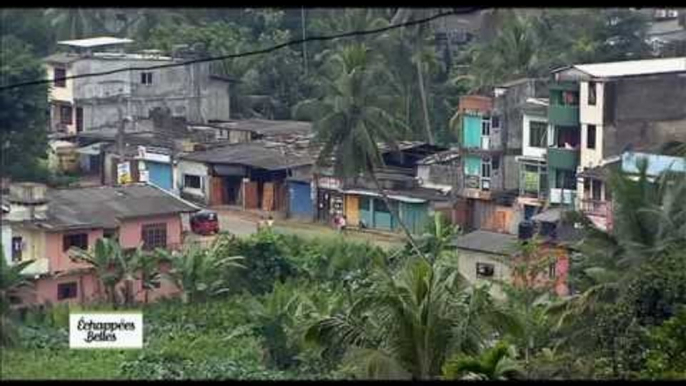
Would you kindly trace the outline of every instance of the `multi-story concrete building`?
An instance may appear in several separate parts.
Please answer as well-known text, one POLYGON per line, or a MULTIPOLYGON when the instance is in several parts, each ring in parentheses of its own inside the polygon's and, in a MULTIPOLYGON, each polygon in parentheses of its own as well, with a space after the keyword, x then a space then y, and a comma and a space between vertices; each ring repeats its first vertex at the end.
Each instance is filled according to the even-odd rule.
POLYGON ((459 147, 461 166, 455 191, 457 196, 456 211, 457 222, 465 229, 483 229, 498 232, 516 233, 519 211, 514 204, 519 185, 519 168, 516 158, 522 151, 522 128, 524 115, 522 106, 529 98, 545 96, 547 91, 544 80, 521 79, 496 86, 493 96, 468 96, 461 98, 458 112, 460 116, 460 142, 459 147))
POLYGON ((134 120, 150 117, 150 112, 156 108, 165 108, 170 110, 174 116, 182 116, 193 122, 204 123, 210 120, 226 120, 230 118, 229 79, 212 74, 209 63, 197 63, 190 65, 160 68, 151 67, 179 63, 194 57, 195 53, 178 51, 171 56, 164 56, 158 51, 149 51, 138 53, 111 52, 94 52, 95 49, 103 50, 133 42, 128 39, 102 37, 58 42, 72 51, 54 54, 45 59, 48 75, 54 81, 50 91, 50 127, 52 131, 70 134, 107 127, 116 127, 124 117, 134 120), (124 69, 124 71, 92 77, 65 79, 90 73, 100 73, 124 69))
POLYGON ((608 193, 603 174, 593 172, 618 161, 623 153, 630 151, 653 153, 661 146, 672 141, 686 141, 686 57, 576 65, 553 71, 554 82, 550 85, 550 102, 548 108, 549 135, 547 152, 548 204, 564 204, 591 214, 598 219, 599 226, 606 227, 606 222, 601 219, 609 216, 608 193))

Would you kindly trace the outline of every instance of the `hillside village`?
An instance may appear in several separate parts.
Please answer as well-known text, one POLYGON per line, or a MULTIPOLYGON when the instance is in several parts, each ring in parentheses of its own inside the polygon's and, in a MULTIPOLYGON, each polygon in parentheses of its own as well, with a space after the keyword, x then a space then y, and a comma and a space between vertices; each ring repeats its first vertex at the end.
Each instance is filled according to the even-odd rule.
MULTIPOLYGON (((340 234, 347 242, 379 240, 430 256, 439 221, 454 232, 439 241, 443 252, 456 256, 453 268, 473 286, 487 285, 488 296, 504 301, 511 295, 505 283, 531 288, 570 301, 586 293, 574 266, 587 251, 588 228, 608 234, 624 229, 626 200, 617 189, 616 176, 657 185, 668 175, 684 179, 686 159, 679 150, 686 141, 686 58, 682 55, 618 61, 569 63, 539 76, 519 78, 481 87, 459 96, 445 123, 454 134, 454 141, 369 136, 380 162, 357 159, 322 141, 322 121, 245 117, 232 111, 233 100, 240 97, 241 80, 220 72, 208 61, 193 61, 204 56, 187 45, 168 52, 161 49, 132 50, 135 40, 108 35, 58 41, 59 51, 41 59, 51 86, 48 91, 47 164, 52 174, 68 176, 69 182, 60 186, 2 176, 2 250, 6 267, 20 266, 32 289, 12 292, 11 307, 24 315, 37 307, 86 306, 103 302, 103 279, 95 265, 83 259, 77 250, 95 251, 105 239, 125 253, 143 252, 167 256, 153 264, 164 278, 152 285, 136 274, 131 283, 120 282, 123 307, 187 295, 187 288, 169 279, 178 269, 175 259, 190 250, 214 251, 231 237, 259 239, 274 228, 280 234, 298 235, 298 228, 322 235, 340 234), (218 231, 200 235, 191 224, 202 216, 217 216, 218 231), (521 270, 521 263, 529 264, 533 255, 541 266, 534 272, 521 270), (357 162, 368 162, 369 168, 348 172, 357 162), (518 245, 536 245, 534 255, 518 245), (83 76, 95 72, 113 72, 102 76, 83 76)), ((666 13, 650 27, 650 41, 654 50, 676 50, 686 35, 661 23, 677 14, 666 13)), ((436 39, 461 47, 478 33, 468 19, 459 22, 460 30, 438 24, 436 39)), ((683 217, 671 226, 683 231, 683 217)))

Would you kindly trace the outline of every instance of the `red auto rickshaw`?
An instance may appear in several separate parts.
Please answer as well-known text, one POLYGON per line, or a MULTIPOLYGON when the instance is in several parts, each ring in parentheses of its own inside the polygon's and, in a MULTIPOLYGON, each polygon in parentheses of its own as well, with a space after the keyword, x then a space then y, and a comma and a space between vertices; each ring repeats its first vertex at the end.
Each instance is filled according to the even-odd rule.
POLYGON ((202 210, 192 215, 190 219, 190 223, 192 232, 198 234, 203 235, 207 235, 214 234, 219 232, 219 225, 218 216, 216 212, 207 210, 202 210))

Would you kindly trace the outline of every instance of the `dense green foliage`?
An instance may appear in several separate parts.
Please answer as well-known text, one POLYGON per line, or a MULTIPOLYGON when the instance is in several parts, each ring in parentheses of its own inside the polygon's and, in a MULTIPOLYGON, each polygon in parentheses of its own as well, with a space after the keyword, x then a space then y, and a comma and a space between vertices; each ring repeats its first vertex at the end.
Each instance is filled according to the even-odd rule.
MULTIPOLYGON (((91 253, 71 253, 75 259, 91 263, 103 286, 103 303, 88 308, 140 307, 145 310, 145 348, 140 351, 87 352, 67 349, 68 307, 29 310, 23 317, 12 311, 9 297, 22 285, 21 264, 9 269, 0 255, 0 303, 2 314, 2 378, 203 379, 440 379, 575 379, 686 379, 684 340, 686 293, 686 178, 667 174, 651 182, 643 165, 637 179, 619 173, 611 179, 615 212, 614 230, 604 233, 582 217, 586 235, 573 259, 570 275, 575 294, 559 300, 546 288, 497 283, 505 297, 496 297, 489 287, 469 284, 459 275, 458 260, 451 243, 458 231, 439 217, 433 218, 424 234, 402 249, 391 251, 345 241, 310 241, 265 231, 244 239, 224 237, 208 248, 193 247, 174 253, 125 252, 113 243, 99 242, 91 253), (173 281, 182 291, 180 299, 137 305, 129 284, 140 277, 147 292, 160 280, 173 281), (171 262, 172 270, 163 275, 155 270, 159 257, 171 262)), ((572 63, 648 57, 644 18, 629 10, 560 9, 535 11, 498 9, 487 14, 483 35, 455 55, 434 44, 431 27, 411 28, 376 35, 285 47, 266 56, 255 56, 215 63, 215 70, 236 79, 232 110, 239 117, 295 118, 313 120, 327 160, 334 155, 338 172, 352 176, 380 167, 379 142, 391 146, 399 140, 422 139, 448 143, 455 139, 447 123, 461 94, 525 76, 545 76, 551 69, 572 63)), ((196 47, 203 56, 258 50, 305 35, 321 35, 380 27, 427 16, 434 10, 387 9, 351 10, 51 9, 44 11, 2 10, 2 85, 45 77, 37 57, 54 52, 54 41, 103 34, 133 37, 137 47, 170 50, 180 43, 196 47)), ((41 160, 45 150, 46 87, 27 87, 0 94, 0 144, 4 169, 15 178, 47 179, 41 160)), ((526 264, 513 272, 534 275, 548 264, 528 265, 527 256, 539 256, 539 244, 531 243, 520 250, 526 264)))

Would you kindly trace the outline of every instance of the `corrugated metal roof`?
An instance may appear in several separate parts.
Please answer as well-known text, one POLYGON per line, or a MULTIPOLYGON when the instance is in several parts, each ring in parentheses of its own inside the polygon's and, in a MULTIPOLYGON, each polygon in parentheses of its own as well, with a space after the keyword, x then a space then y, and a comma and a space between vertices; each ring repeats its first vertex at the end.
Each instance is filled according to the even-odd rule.
POLYGON ((194 152, 183 155, 179 158, 195 161, 217 164, 235 164, 242 165, 270 170, 277 170, 300 166, 311 165, 315 161, 306 154, 296 154, 290 153, 286 146, 267 147, 265 143, 261 141, 256 142, 238 143, 219 147, 205 151, 194 152))
POLYGON ((133 184, 119 187, 104 186, 70 189, 49 189, 47 193, 48 203, 47 220, 33 221, 33 223, 50 230, 94 228, 112 228, 118 226, 121 219, 154 216, 198 211, 198 207, 176 197, 154 186, 143 184, 133 184))
POLYGON ((122 44, 133 43, 133 40, 113 37, 94 37, 96 38, 91 38, 72 40, 59 41, 58 44, 76 47, 87 48, 107 45, 122 44))
POLYGON ((312 132, 312 123, 304 121, 282 120, 249 119, 247 120, 238 120, 217 122, 213 122, 209 125, 232 130, 240 130, 251 131, 265 136, 284 135, 306 135, 312 132))
POLYGON ((517 246, 518 238, 514 235, 492 232, 482 230, 478 230, 473 232, 463 235, 457 237, 453 244, 457 248, 502 255, 511 255, 517 251, 517 246))
POLYGON ((594 77, 616 77, 678 72, 686 72, 686 57, 680 57, 678 58, 667 58, 616 62, 589 64, 574 65, 573 67, 594 77))

